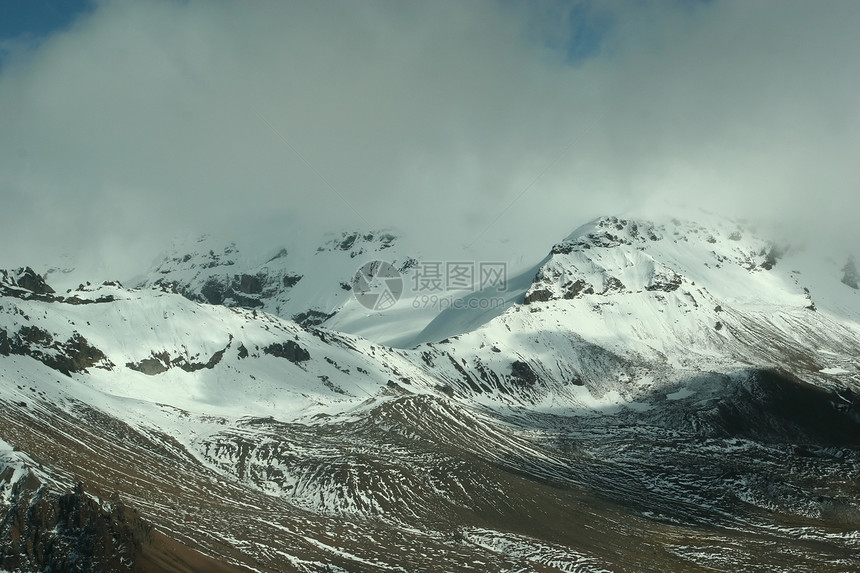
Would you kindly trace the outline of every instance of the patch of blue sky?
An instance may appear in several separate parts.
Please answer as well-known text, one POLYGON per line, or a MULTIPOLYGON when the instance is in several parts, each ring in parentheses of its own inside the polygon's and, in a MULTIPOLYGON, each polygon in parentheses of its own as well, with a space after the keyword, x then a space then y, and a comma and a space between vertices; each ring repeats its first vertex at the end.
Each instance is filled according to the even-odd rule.
POLYGON ((55 33, 67 29, 77 18, 93 9, 93 0, 0 0, 0 70, 1 72, 11 57, 33 47, 55 33))
POLYGON ((66 28, 80 15, 90 10, 93 4, 92 0, 0 0, 0 40, 39 39, 66 28))
POLYGON ((66 28, 79 16, 92 8, 92 0, 0 0, 0 40, 44 38, 55 32, 66 28))
POLYGON ((611 32, 613 23, 613 17, 611 13, 601 9, 597 4, 581 2, 574 4, 567 13, 567 20, 566 25, 567 33, 562 45, 557 47, 563 50, 567 61, 572 64, 577 64, 600 54, 607 37, 611 32))
POLYGON ((674 9, 684 12, 695 10, 717 2, 719 0, 668 0, 661 2, 654 0, 630 0, 618 2, 607 2, 603 0, 549 0, 535 4, 541 21, 540 26, 544 31, 542 38, 547 47, 561 56, 569 65, 578 65, 608 53, 612 38, 612 34, 616 32, 616 19, 624 16, 625 10, 641 10, 650 6, 674 9))

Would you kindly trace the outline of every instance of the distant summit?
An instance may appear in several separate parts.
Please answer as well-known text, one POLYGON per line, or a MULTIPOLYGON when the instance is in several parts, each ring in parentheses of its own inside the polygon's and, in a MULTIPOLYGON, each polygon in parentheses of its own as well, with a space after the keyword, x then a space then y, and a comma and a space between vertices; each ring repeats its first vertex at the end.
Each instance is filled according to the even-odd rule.
POLYGON ((307 325, 319 325, 335 315, 351 297, 349 286, 353 276, 363 262, 379 258, 403 261, 406 257, 397 252, 397 238, 389 232, 345 232, 306 252, 291 252, 282 247, 271 250, 272 254, 264 256, 242 253, 234 242, 220 243, 210 236, 203 236, 195 241, 179 245, 164 255, 145 275, 137 286, 166 288, 198 302, 265 311, 307 325))

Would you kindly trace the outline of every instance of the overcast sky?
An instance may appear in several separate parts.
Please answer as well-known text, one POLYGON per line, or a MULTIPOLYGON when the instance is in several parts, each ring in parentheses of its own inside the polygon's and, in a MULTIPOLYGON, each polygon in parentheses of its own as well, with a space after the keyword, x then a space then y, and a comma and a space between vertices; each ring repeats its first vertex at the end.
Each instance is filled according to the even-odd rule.
POLYGON ((115 269, 118 277, 144 267, 174 236, 207 232, 237 237, 263 234, 288 243, 322 230, 394 227, 442 256, 538 258, 578 225, 597 215, 661 209, 679 203, 786 222, 857 246, 860 205, 860 2, 712 0, 587 2, 510 0, 285 2, 143 0, 71 3, 68 14, 16 15, 16 1, 0 3, 0 144, 0 267, 37 264, 64 252, 82 251, 115 269))

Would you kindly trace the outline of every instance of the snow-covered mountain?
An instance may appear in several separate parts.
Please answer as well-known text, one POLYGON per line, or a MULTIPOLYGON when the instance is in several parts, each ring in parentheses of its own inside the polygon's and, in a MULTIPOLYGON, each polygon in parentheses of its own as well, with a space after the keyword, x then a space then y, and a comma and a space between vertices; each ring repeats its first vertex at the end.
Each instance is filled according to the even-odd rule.
MULTIPOLYGON (((733 223, 703 216, 696 221, 668 220, 664 224, 607 217, 585 225, 553 248, 551 258, 540 270, 523 301, 541 310, 560 313, 576 333, 589 341, 622 353, 667 360, 674 366, 710 365, 726 360, 740 363, 785 365, 786 348, 829 348, 847 356, 856 341, 860 293, 845 283, 841 264, 804 251, 803 246, 772 243, 733 223)), ((827 363, 821 355, 813 361, 827 363)))
POLYGON ((603 217, 577 229, 527 271, 479 290, 447 292, 447 307, 413 309, 420 293, 410 290, 390 309, 367 309, 353 293, 355 272, 370 260, 388 261, 403 275, 427 258, 401 252, 390 233, 346 234, 309 253, 274 251, 255 260, 209 238, 177 249, 144 275, 135 289, 108 282, 58 294, 32 269, 0 272, 0 456, 3 503, 9 513, 0 531, 0 569, 39 569, 92 545, 92 538, 70 521, 40 524, 24 517, 49 494, 93 520, 112 515, 98 535, 128 552, 100 545, 89 554, 119 564, 163 559, 164 547, 187 547, 184 561, 215 559, 223 567, 304 571, 463 570, 535 571, 796 570, 849 570, 858 566, 860 444, 860 298, 848 253, 820 254, 760 237, 736 222, 702 214, 694 220, 603 217), (42 541, 21 546, 22 530, 42 541))
POLYGON ((308 252, 290 252, 284 246, 260 255, 242 253, 235 243, 222 244, 210 236, 177 245, 149 270, 139 282, 140 287, 160 286, 172 289, 192 300, 212 304, 261 310, 306 325, 319 325, 334 316, 352 297, 351 293, 353 276, 364 262, 384 258, 402 266, 409 264, 410 259, 398 251, 396 236, 387 232, 364 233, 350 232, 330 239, 324 244, 308 252))

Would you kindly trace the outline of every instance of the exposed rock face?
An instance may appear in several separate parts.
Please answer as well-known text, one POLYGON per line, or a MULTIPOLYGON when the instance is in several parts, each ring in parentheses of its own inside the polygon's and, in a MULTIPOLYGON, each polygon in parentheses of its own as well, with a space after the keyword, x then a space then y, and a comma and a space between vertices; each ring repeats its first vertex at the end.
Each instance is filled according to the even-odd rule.
MULTIPOLYGON (((199 355, 192 356, 192 357, 180 355, 172 359, 168 351, 156 352, 151 352, 151 356, 143 359, 137 362, 130 362, 126 363, 126 367, 147 375, 157 375, 167 371, 173 367, 177 367, 187 372, 193 372, 204 369, 212 369, 222 360, 225 353, 232 343, 232 337, 226 347, 214 353, 205 363, 196 360, 199 355)), ((247 349, 244 354, 247 356, 247 349)))
POLYGON ((669 292, 677 290, 683 284, 683 278, 669 268, 667 271, 663 273, 657 273, 653 278, 649 284, 645 285, 645 290, 650 291, 658 291, 669 292))
POLYGON ((77 484, 72 492, 60 495, 48 491, 31 472, 26 477, 13 484, 8 508, 0 524, 0 567, 4 570, 27 571, 132 571, 144 545, 152 541, 152 529, 134 510, 127 508, 119 499, 101 504, 87 495, 81 483, 77 484))
POLYGON ((581 294, 594 294, 593 287, 582 279, 577 280, 564 285, 565 289, 563 296, 564 299, 573 299, 577 297, 581 294))
POLYGON ((530 304, 534 302, 545 302, 553 299, 553 294, 550 290, 546 289, 539 289, 528 292, 524 300, 525 304, 530 304))
MULTIPOLYGON (((561 298, 566 299, 573 299, 585 295, 595 294, 594 288, 591 284, 581 279, 572 281, 568 281, 561 285, 561 298)), ((524 304, 530 304, 536 302, 547 302, 558 298, 551 288, 537 288, 540 283, 536 282, 534 287, 528 291, 525 297, 524 304)), ((617 285, 612 282, 618 279, 610 279, 604 287, 603 295, 613 287, 617 290, 623 290, 623 285, 619 280, 617 285)))
POLYGON ((224 302, 226 295, 226 289, 220 279, 212 278, 205 283, 201 289, 200 293, 205 301, 211 304, 221 304, 224 302))
POLYGON ((78 293, 92 292, 103 287, 114 287, 122 290, 122 285, 116 281, 107 281, 95 287, 89 283, 81 284, 72 295, 64 296, 56 294, 55 290, 46 283, 43 277, 38 274, 29 266, 15 270, 6 270, 0 269, 0 296, 7 296, 25 300, 78 305, 113 302, 116 298, 111 294, 103 294, 97 297, 81 297, 78 293))
POLYGON ((282 283, 285 288, 291 288, 294 286, 303 278, 302 275, 294 274, 285 274, 282 280, 282 283))
POLYGON ((157 353, 153 352, 151 357, 143 359, 138 362, 130 362, 125 365, 131 369, 150 376, 160 374, 167 371, 171 367, 169 353, 165 352, 157 353))
POLYGON ((266 277, 264 274, 260 273, 255 275, 244 274, 234 277, 232 288, 239 292, 247 294, 261 294, 263 291, 264 282, 266 277))
POLYGON ((47 284, 43 278, 39 275, 30 267, 25 267, 14 270, 0 270, 0 295, 9 296, 14 296, 20 298, 29 298, 36 294, 35 298, 52 298, 48 295, 53 295, 55 291, 47 284))
POLYGON ((67 374, 71 372, 79 372, 84 371, 88 368, 101 363, 109 368, 112 366, 104 353, 99 349, 93 346, 79 333, 76 333, 61 346, 62 354, 47 362, 46 364, 67 374))
POLYGON ((206 556, 158 532, 132 508, 128 507, 116 497, 109 500, 98 500, 85 493, 83 484, 79 482, 72 491, 64 494, 50 490, 28 469, 24 475, 14 476, 15 470, 9 466, 0 475, 0 491, 8 490, 5 504, 0 505, 0 571, 82 572, 163 572, 186 573, 190 571, 210 571, 214 573, 234 573, 246 570, 206 556))
POLYGON ((512 362, 511 373, 511 380, 519 384, 534 385, 539 379, 532 369, 526 362, 519 360, 512 362))
POLYGON ((306 361, 310 359, 310 355, 308 351, 291 340, 284 343, 274 343, 264 348, 264 353, 286 359, 294 363, 306 361))
POLYGON ((35 326, 22 326, 16 333, 10 336, 5 330, 0 330, 0 355, 7 356, 11 354, 30 356, 50 367, 67 375, 73 372, 82 372, 91 367, 96 366, 110 369, 113 365, 101 350, 91 345, 81 334, 76 332, 64 342, 55 339, 50 332, 35 326))
POLYGON ((605 279, 604 284, 604 291, 600 294, 617 293, 622 292, 626 290, 625 285, 620 281, 622 280, 612 276, 610 276, 605 279))
POLYGON ((39 275, 30 267, 25 267, 10 274, 5 271, 0 271, 0 282, 9 282, 21 288, 37 294, 53 294, 55 291, 47 284, 43 278, 39 275))
POLYGON ((264 303, 260 298, 264 291, 273 280, 264 273, 259 273, 255 275, 244 274, 224 277, 212 277, 205 282, 201 288, 199 295, 188 289, 180 287, 180 293, 190 299, 211 304, 224 304, 228 306, 235 306, 252 309, 264 307, 264 303))
POLYGON ((327 313, 312 309, 307 311, 296 314, 292 316, 292 320, 305 327, 319 326, 334 315, 334 313, 327 313))

